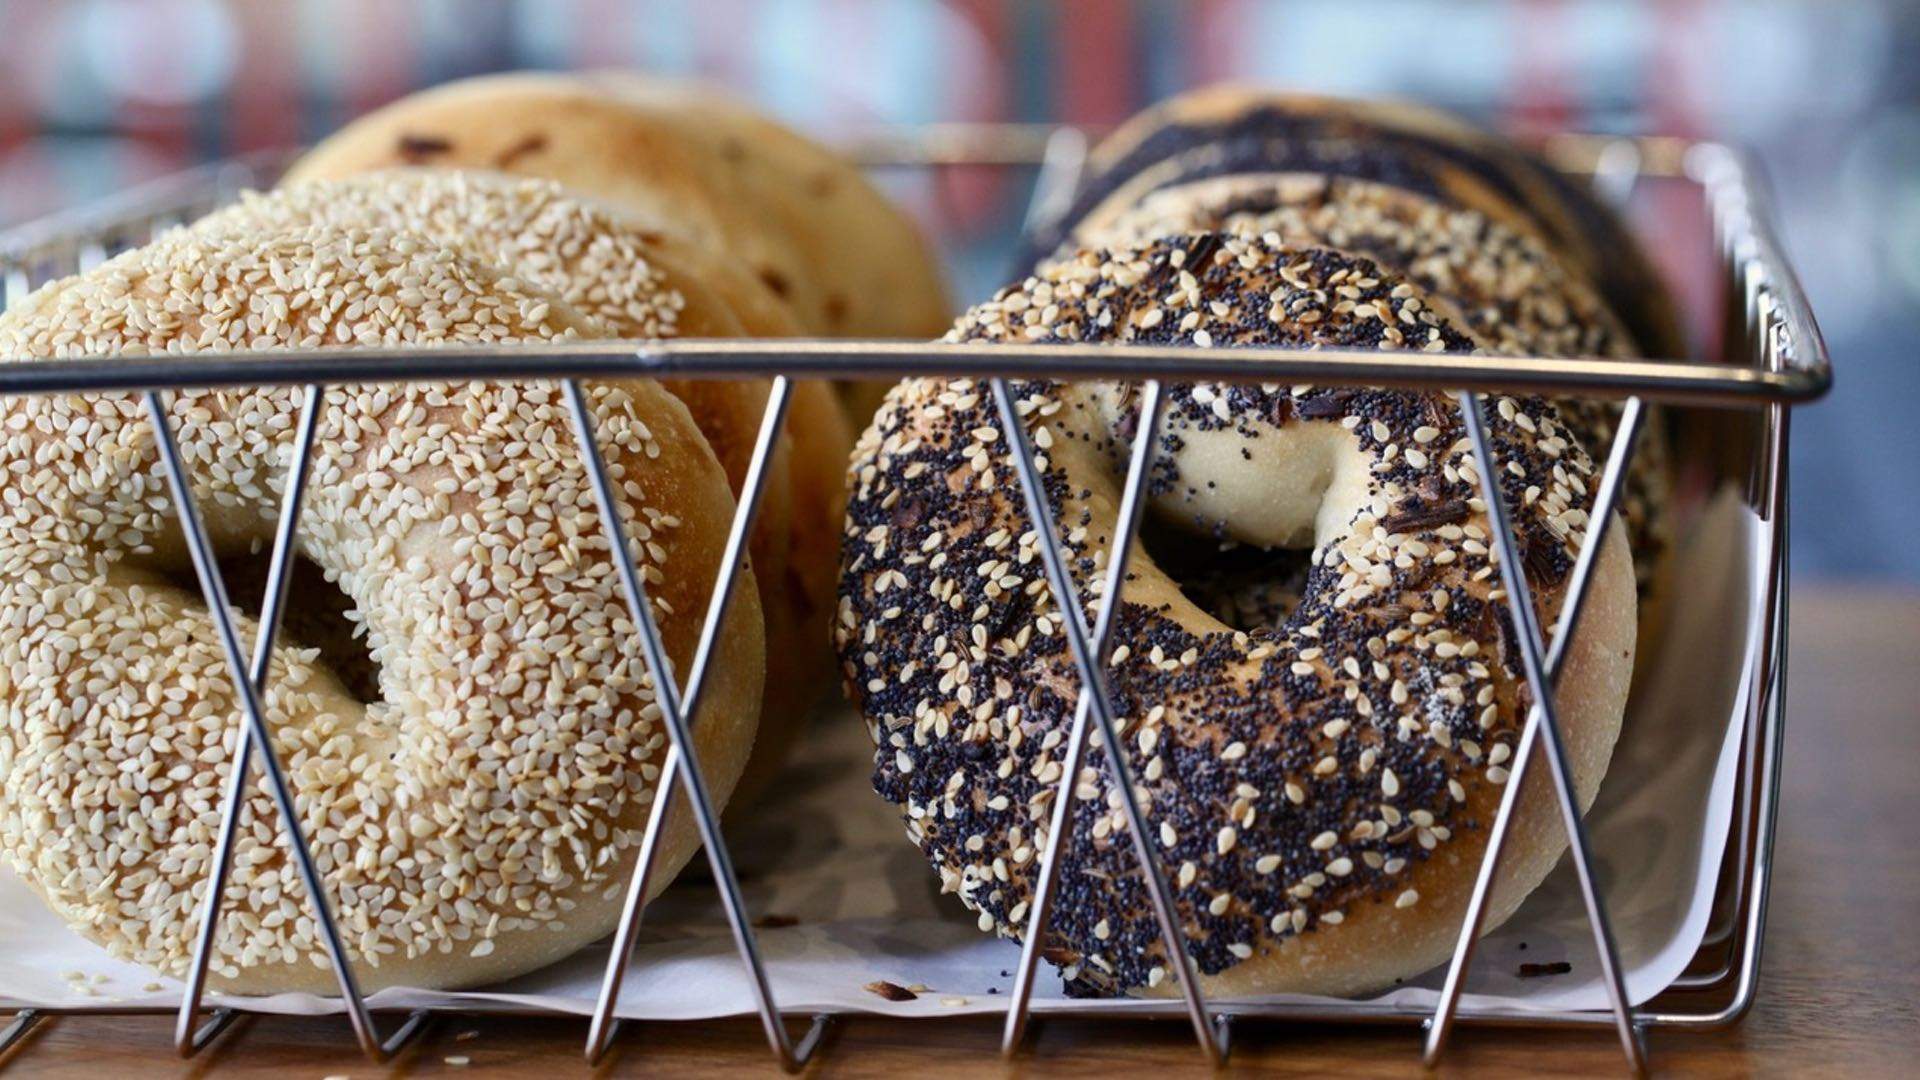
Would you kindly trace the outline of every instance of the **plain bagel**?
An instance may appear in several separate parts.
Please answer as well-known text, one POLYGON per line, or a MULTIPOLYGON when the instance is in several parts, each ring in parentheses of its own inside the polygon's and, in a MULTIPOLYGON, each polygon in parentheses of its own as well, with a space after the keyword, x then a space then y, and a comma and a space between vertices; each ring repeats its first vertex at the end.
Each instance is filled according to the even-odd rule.
MULTIPOLYGON (((584 77, 638 108, 683 125, 687 135, 710 146, 758 201, 760 221, 793 237, 811 279, 824 287, 825 307, 809 323, 815 333, 833 337, 923 338, 944 332, 952 317, 942 276, 925 238, 911 219, 881 193, 853 163, 713 86, 679 80, 658 79, 622 69, 591 72, 584 77)), ((889 384, 882 380, 839 384, 847 409, 861 426, 870 418, 889 384)))
POLYGON ((312 149, 288 174, 289 184, 408 164, 487 169, 553 178, 578 191, 607 201, 648 227, 672 232, 735 255, 793 308, 802 325, 815 335, 919 336, 936 331, 948 314, 938 268, 914 225, 852 166, 816 144, 711 89, 611 72, 583 76, 516 72, 461 80, 407 97, 355 120, 312 149))

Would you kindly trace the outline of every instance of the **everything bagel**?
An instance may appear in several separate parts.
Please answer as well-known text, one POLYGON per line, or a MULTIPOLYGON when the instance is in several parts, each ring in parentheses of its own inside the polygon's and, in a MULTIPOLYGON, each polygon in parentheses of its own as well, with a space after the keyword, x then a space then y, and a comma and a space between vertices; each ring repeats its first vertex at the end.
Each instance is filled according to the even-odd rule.
MULTIPOLYGON (((505 979, 573 952, 613 926, 667 741, 558 386, 465 384, 333 388, 319 426, 299 551, 333 587, 295 594, 290 608, 344 602, 379 698, 355 698, 346 659, 287 640, 276 648, 262 701, 304 816, 304 828, 364 987, 469 985, 505 979)), ((210 617, 184 578, 187 561, 144 413, 125 395, 7 398, 0 413, 0 677, 0 857, 75 928, 123 959, 178 974, 189 957, 231 760, 237 703, 210 617)), ((321 224, 285 230, 234 219, 181 231, 37 292, 0 318, 0 356, 40 358, 180 353, 254 346, 490 344, 594 335, 597 328, 563 302, 415 234, 321 224)), ((725 475, 684 405, 651 381, 590 386, 590 402, 633 546, 678 670, 689 664, 734 507, 725 475)), ((178 392, 169 403, 198 504, 221 557, 244 560, 272 534, 294 438, 297 398, 291 389, 178 392)), ((332 991, 333 982, 270 796, 256 781, 237 846, 212 968, 215 986, 237 992, 332 991)), ((733 790, 754 737, 764 654, 758 596, 748 574, 718 641, 708 711, 695 731, 700 756, 717 800, 733 790)), ((663 838, 661 886, 697 848, 691 821, 681 814, 663 838)))
MULTIPOLYGON (((1584 277, 1567 269, 1531 229, 1509 227, 1494 217, 1391 185, 1327 175, 1244 173, 1206 179, 1152 191, 1131 209, 1076 227, 1062 257, 1084 248, 1137 245, 1162 236, 1215 231, 1275 237, 1287 245, 1335 248, 1398 269, 1429 298, 1445 303, 1463 326, 1495 354, 1626 358, 1639 356, 1633 338, 1584 277)), ((1657 427, 1643 433, 1629 468, 1619 507, 1628 531, 1643 607, 1660 593, 1657 583, 1670 545, 1672 478, 1665 433, 1657 427)), ((1583 446, 1596 455, 1612 445, 1619 408, 1615 402, 1557 398, 1552 404, 1583 446)), ((1642 627, 1654 625, 1643 609, 1642 627)))
POLYGON ((1033 256, 1045 255, 1072 228, 1099 225, 1112 215, 1127 212, 1153 190, 1213 177, 1258 173, 1315 173, 1371 181, 1413 191, 1486 216, 1512 229, 1534 231, 1559 259, 1590 281, 1629 330, 1640 354, 1663 358, 1685 357, 1687 348, 1670 296, 1650 262, 1617 217, 1591 193, 1539 159, 1444 112, 1405 102, 1350 100, 1224 84, 1181 94, 1135 116, 1093 148, 1086 178, 1062 218, 1034 238, 1033 256))
MULTIPOLYGON (((1272 624, 1235 627, 1193 601, 1148 544, 1130 563, 1107 668, 1117 713, 1192 953, 1208 993, 1367 992, 1438 963, 1453 943, 1529 699, 1504 611, 1478 476, 1459 416, 1447 398, 1410 392, 1231 384, 1172 385, 1151 482, 1149 515, 1182 546, 1310 547, 1298 604, 1272 624)), ((907 831, 985 930, 1018 937, 1023 928, 1078 685, 986 387, 970 380, 918 380, 896 387, 856 449, 836 635, 845 677, 875 739, 875 788, 904 808, 907 831)), ((1364 257, 1243 236, 1200 233, 1064 260, 967 313, 949 340, 1325 346, 1467 352, 1486 348, 1448 304, 1364 257)), ((1076 994, 1168 990, 1166 960, 1098 748, 1075 788, 1083 804, 1063 853, 1062 890, 1046 949, 1076 994)), ((1119 476, 1138 407, 1125 386, 1028 382, 1015 386, 1082 604, 1090 608, 1114 532, 1119 476)), ((1588 539, 1593 462, 1543 400, 1494 398, 1489 423, 1532 592, 1551 627, 1576 553, 1588 539)), ((1560 716, 1582 804, 1592 799, 1618 733, 1632 667, 1636 610, 1631 559, 1620 529, 1607 529, 1580 627, 1559 685, 1560 716)), ((1544 777, 1524 791, 1488 925, 1508 917, 1564 847, 1544 777)))

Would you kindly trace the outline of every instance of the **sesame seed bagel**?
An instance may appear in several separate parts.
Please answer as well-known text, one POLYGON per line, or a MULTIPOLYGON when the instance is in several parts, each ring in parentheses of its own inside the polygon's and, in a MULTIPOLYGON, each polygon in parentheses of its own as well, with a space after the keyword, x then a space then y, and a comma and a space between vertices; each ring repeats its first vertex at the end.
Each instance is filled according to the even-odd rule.
MULTIPOLYGON (((828 625, 836 592, 839 539, 846 498, 845 470, 855 433, 832 383, 821 380, 792 380, 783 445, 792 447, 786 454, 788 549, 777 559, 754 546, 755 569, 766 593, 778 593, 779 605, 768 604, 768 696, 753 755, 730 804, 729 817, 742 816, 770 788, 818 703, 832 686, 828 625)), ((679 268, 681 280, 697 281, 727 304, 749 337, 794 338, 807 336, 789 307, 738 261, 667 232, 649 230, 642 234, 662 266, 679 268)), ((766 399, 757 393, 750 427, 734 426, 733 455, 721 454, 738 494, 766 399)), ((676 392, 718 393, 733 380, 668 380, 663 383, 676 392)), ((763 496, 762 517, 778 507, 768 501, 779 493, 771 488, 763 496)), ((682 336, 701 336, 683 326, 682 336)))
MULTIPOLYGON (((800 631, 782 646, 785 656, 769 656, 769 686, 784 686, 780 709, 763 712, 760 737, 732 807, 743 812, 772 780, 784 757, 771 749, 791 739, 782 732, 803 728, 809 706, 827 694, 832 666, 827 626, 836 591, 839 538, 846 499, 845 468, 856 435, 832 383, 820 380, 793 380, 791 384, 785 434, 793 447, 787 472, 791 488, 786 596, 800 631)), ((740 262, 669 233, 649 230, 644 234, 663 265, 677 267, 727 302, 749 337, 796 338, 807 335, 788 306, 740 262)), ((758 575, 769 576, 769 563, 755 562, 758 575)), ((670 387, 695 380, 674 380, 670 387)))
POLYGON ((1061 221, 1036 238, 1035 255, 1052 249, 1067 229, 1132 208, 1149 191, 1212 176, 1253 172, 1313 172, 1370 180, 1412 190, 1485 214, 1509 227, 1537 229, 1554 253, 1591 281, 1630 331, 1642 354, 1658 357, 1684 357, 1687 348, 1669 292, 1620 219, 1586 188, 1515 145, 1440 111, 1400 101, 1359 101, 1222 84, 1181 94, 1137 115, 1106 138, 1090 154, 1087 177, 1061 221))
MULTIPOLYGON (((1086 248, 1133 246, 1162 236, 1209 232, 1272 236, 1286 245, 1338 248, 1398 271, 1428 296, 1446 300, 1466 328, 1494 354, 1625 358, 1639 355, 1631 335, 1581 276, 1567 269, 1532 230, 1515 230, 1488 216, 1390 185, 1319 174, 1249 174, 1216 177, 1149 192, 1137 206, 1096 226, 1083 222, 1061 256, 1086 248)), ((1627 528, 1644 610, 1670 546, 1672 477, 1664 430, 1655 425, 1642 432, 1619 505, 1627 528)), ((1555 399, 1557 414, 1590 453, 1604 453, 1611 445, 1619 412, 1618 403, 1585 399, 1555 399)))
MULTIPOLYGON (((319 425, 298 553, 333 588, 294 586, 292 611, 339 603, 376 676, 377 701, 354 697, 346 659, 284 635, 274 654, 262 701, 362 985, 449 987, 491 982, 542 966, 606 934, 616 920, 666 740, 558 386, 466 384, 333 388, 319 425)), ((119 957, 177 975, 189 958, 237 728, 231 678, 192 576, 144 413, 134 396, 7 398, 0 461, 0 657, 0 857, 75 928, 119 957)), ((438 346, 561 339, 599 331, 560 300, 417 234, 323 224, 272 231, 236 219, 165 236, 83 275, 49 285, 0 318, 0 357, 91 357, 255 347, 371 344, 438 346)), ((684 405, 649 380, 589 387, 599 435, 669 651, 680 671, 689 664, 734 505, 724 473, 684 405)), ((169 405, 205 524, 222 559, 245 560, 271 537, 294 438, 297 395, 279 388, 172 394, 169 405)), ((273 803, 258 781, 250 789, 212 969, 216 986, 239 993, 333 990, 273 803)), ((717 799, 728 797, 748 757, 761 693, 764 653, 758 597, 743 587, 722 633, 697 747, 717 799)), ((663 840, 663 884, 697 847, 684 814, 663 840)))
MULTIPOLYGON (((410 167, 293 185, 265 194, 253 193, 204 220, 200 228, 284 230, 320 223, 416 233, 484 265, 501 267, 561 299, 612 338, 740 337, 744 328, 729 305, 701 273, 690 270, 661 244, 589 200, 571 196, 554 180, 410 167)), ((789 410, 813 460, 800 467, 791 436, 783 435, 775 447, 750 547, 767 633, 767 692, 779 699, 765 701, 750 772, 760 784, 784 763, 805 713, 792 707, 796 687, 825 687, 826 631, 838 528, 820 518, 819 472, 830 466, 837 477, 851 439, 821 428, 811 405, 789 410), (796 487, 808 499, 802 531, 796 535, 796 487)), ((745 478, 768 397, 768 383, 754 380, 672 379, 660 383, 686 405, 725 470, 737 498, 745 478)), ((816 384, 814 398, 828 394, 816 384)))
MULTIPOLYGON (((1365 993, 1443 961, 1456 933, 1530 698, 1513 647, 1471 449, 1450 398, 1413 392, 1263 385, 1172 385, 1150 486, 1149 524, 1129 566, 1107 669, 1117 714, 1194 958, 1210 993, 1365 993), (1299 606, 1279 624, 1238 630, 1200 606, 1162 565, 1183 546, 1211 553, 1221 541, 1272 548, 1312 547, 1299 606)), ((1078 683, 988 394, 973 380, 913 380, 894 390, 857 447, 836 636, 844 672, 876 743, 875 788, 905 809, 907 831, 986 931, 1022 934, 1078 683)), ((962 316, 950 341, 1143 342, 1218 347, 1254 344, 1472 351, 1485 346, 1417 287, 1358 255, 1204 233, 1086 255, 1054 266, 962 316)), ((1172 991, 1156 927, 1097 748, 1082 774, 1047 951, 1077 995, 1172 991)), ((1090 617, 1114 531, 1119 487, 1139 405, 1124 386, 1035 382, 1016 385, 1082 604, 1090 617)), ((1587 526, 1593 464, 1544 400, 1498 397, 1488 419, 1535 600, 1551 627, 1587 526)), ((1610 529, 1560 685, 1559 713, 1583 806, 1594 796, 1619 730, 1633 659, 1635 606, 1631 559, 1619 529, 1610 529)), ((1565 845, 1543 776, 1530 779, 1489 914, 1497 926, 1547 873, 1565 845)))
MULTIPOLYGON (((408 165, 487 170, 558 181, 576 198, 590 199, 640 229, 657 260, 703 282, 733 309, 748 335, 758 337, 858 334, 919 337, 935 333, 946 312, 938 277, 912 225, 849 166, 832 169, 824 186, 807 170, 826 169, 824 150, 805 156, 790 145, 804 141, 767 121, 749 131, 744 108, 689 91, 689 101, 646 105, 638 92, 617 92, 601 79, 546 73, 515 73, 458 80, 408 97, 354 120, 301 157, 282 180, 288 186, 408 165)), ((762 730, 772 749, 831 685, 826 629, 834 586, 844 468, 854 437, 827 382, 796 382, 787 428, 793 444, 791 550, 794 595, 808 600, 795 614, 798 639, 776 645, 771 685, 784 687, 785 705, 762 730)), ((769 775, 781 756, 769 749, 754 776, 769 775)), ((777 585, 782 577, 769 563, 765 575, 777 585)))

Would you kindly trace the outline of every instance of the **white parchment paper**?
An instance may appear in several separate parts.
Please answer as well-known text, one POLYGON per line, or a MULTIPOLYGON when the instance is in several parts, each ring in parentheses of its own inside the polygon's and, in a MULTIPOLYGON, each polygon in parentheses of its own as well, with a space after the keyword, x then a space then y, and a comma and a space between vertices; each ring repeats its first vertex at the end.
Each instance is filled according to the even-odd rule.
MULTIPOLYGON (((956 900, 937 896, 937 878, 905 838, 895 809, 870 790, 871 751, 862 725, 844 710, 823 720, 786 790, 735 835, 734 850, 782 1008, 926 1015, 1001 1011, 1019 948, 980 933, 956 900), (863 989, 875 979, 931 988, 914 1001, 889 1002, 863 989)), ((1682 972, 1703 938, 1729 825, 1745 687, 1754 556, 1763 526, 1736 499, 1724 495, 1699 516, 1682 550, 1659 657, 1645 656, 1625 732, 1588 822, 1632 997, 1639 1003, 1655 995, 1682 972)), ((647 1019, 704 1018, 752 1012, 753 1000, 702 861, 698 861, 649 911, 618 1012, 647 1019)), ((1519 912, 1478 950, 1468 999, 1476 1004, 1513 1009, 1603 1008, 1607 1005, 1573 873, 1565 860, 1519 912), (1520 963, 1570 962, 1565 975, 1520 978, 1520 963)), ((110 957, 71 932, 10 872, 0 868, 0 1004, 73 1007, 177 1004, 179 984, 110 957)), ((396 989, 372 997, 376 1006, 459 1005, 473 1010, 538 1008, 583 1014, 592 1008, 608 951, 603 944, 539 972, 489 990, 457 993, 396 989)), ((337 1003, 305 994, 251 999, 209 997, 209 1002, 284 1013, 337 1012, 337 1003)), ((1386 1003, 1430 1004, 1440 980, 1438 970, 1378 997, 1386 1003)), ((1068 1004, 1049 968, 1036 991, 1036 1011, 1068 1004)), ((1072 1001, 1073 1008, 1139 1009, 1148 1003, 1072 1001)))

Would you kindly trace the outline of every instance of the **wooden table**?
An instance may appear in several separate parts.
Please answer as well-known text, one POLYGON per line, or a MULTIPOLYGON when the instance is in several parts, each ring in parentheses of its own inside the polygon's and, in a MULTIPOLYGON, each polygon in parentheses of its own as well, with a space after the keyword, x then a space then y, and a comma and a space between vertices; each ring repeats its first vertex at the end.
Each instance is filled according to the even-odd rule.
MULTIPOLYGON (((1920 1074, 1920 848, 1911 835, 1920 762, 1920 592, 1809 587, 1794 594, 1788 749, 1773 896, 1758 1004, 1742 1025, 1722 1032, 1651 1035, 1652 1062, 1659 1072, 1732 1076, 1825 1073, 1855 1077, 1920 1074)), ((589 1074, 579 1055, 585 1027, 579 1021, 442 1022, 391 1068, 374 1068, 356 1053, 341 1020, 261 1019, 241 1021, 200 1057, 184 1064, 170 1054, 170 1018, 62 1019, 42 1027, 3 1064, 15 1076, 237 1075, 311 1079, 325 1076, 506 1075, 551 1078, 589 1074)), ((1039 1024, 1033 1054, 1010 1066, 999 1065, 996 1022, 913 1022, 860 1018, 840 1023, 812 1072, 831 1076, 1182 1072, 1203 1072, 1185 1026, 1153 1022, 1121 1039, 1110 1028, 1055 1020, 1039 1024)), ((1249 1025, 1237 1032, 1231 1072, 1373 1075, 1418 1074, 1418 1035, 1413 1028, 1332 1031, 1249 1025)), ((775 1074, 757 1026, 749 1021, 639 1026, 623 1036, 601 1071, 608 1075, 775 1074)), ((1483 1074, 1618 1073, 1622 1062, 1610 1031, 1551 1034, 1469 1028, 1458 1033, 1443 1072, 1483 1074)))

